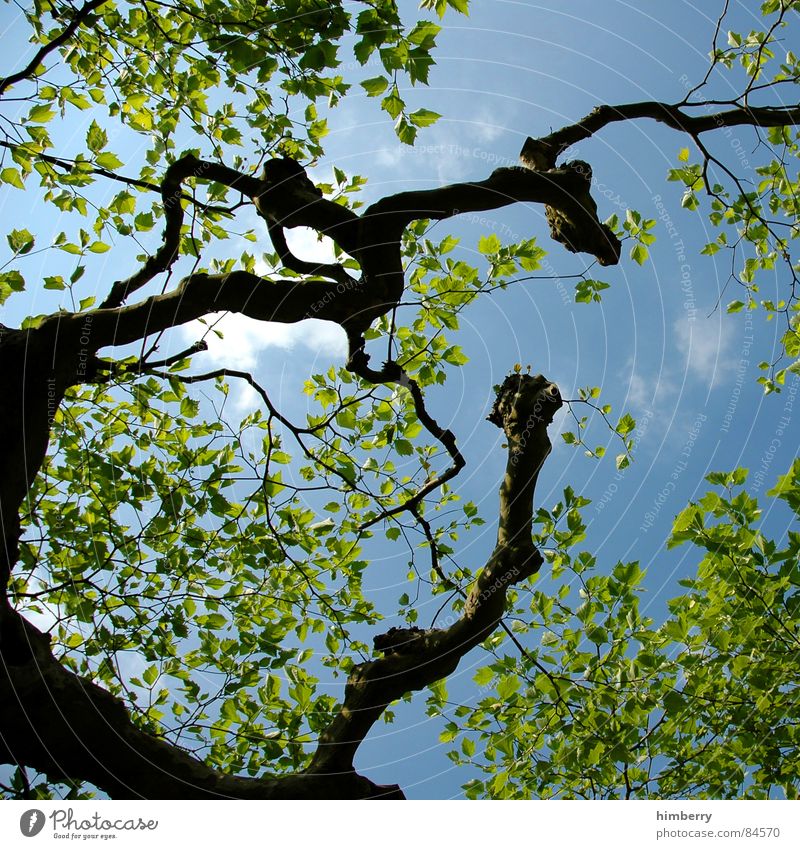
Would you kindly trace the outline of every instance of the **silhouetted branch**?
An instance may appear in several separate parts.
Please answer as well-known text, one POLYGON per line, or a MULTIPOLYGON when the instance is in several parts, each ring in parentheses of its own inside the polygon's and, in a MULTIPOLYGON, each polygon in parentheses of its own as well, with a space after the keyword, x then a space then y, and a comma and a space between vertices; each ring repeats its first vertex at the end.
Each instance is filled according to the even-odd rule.
POLYGON ((531 537, 534 491, 540 469, 551 449, 546 427, 561 404, 558 388, 541 376, 512 374, 508 377, 499 391, 490 420, 502 428, 508 441, 509 453, 505 476, 501 485, 497 545, 466 599, 461 617, 448 628, 424 630, 396 628, 375 638, 375 646, 385 657, 356 665, 350 673, 339 713, 320 737, 318 747, 308 771, 312 774, 349 773, 359 745, 389 704, 411 691, 419 690, 452 673, 464 655, 492 634, 504 614, 507 590, 537 572, 543 561, 531 537))
POLYGON ((0 79, 0 97, 4 94, 6 90, 18 82, 32 75, 47 56, 70 39, 81 24, 88 18, 91 13, 102 5, 107 0, 91 0, 75 12, 74 17, 61 33, 49 42, 39 48, 29 63, 23 69, 4 78, 0 79))

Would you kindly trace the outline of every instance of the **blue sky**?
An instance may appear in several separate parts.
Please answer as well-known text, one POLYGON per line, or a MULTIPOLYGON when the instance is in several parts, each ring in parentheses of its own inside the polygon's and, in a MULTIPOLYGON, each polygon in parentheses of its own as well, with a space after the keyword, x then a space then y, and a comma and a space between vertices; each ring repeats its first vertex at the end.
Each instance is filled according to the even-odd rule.
MULTIPOLYGON (((639 423, 634 465, 619 474, 614 465, 615 446, 599 421, 592 426, 596 441, 610 444, 606 458, 598 463, 554 438, 555 449, 540 479, 537 500, 551 506, 567 484, 594 501, 584 512, 589 525, 587 546, 609 570, 619 560, 638 559, 648 571, 646 615, 663 616, 667 599, 679 592, 676 580, 693 574, 699 556, 688 547, 666 552, 664 543, 676 513, 707 490, 706 473, 742 465, 751 469, 751 491, 761 498, 797 454, 798 378, 789 378, 783 395, 765 397, 756 382, 758 361, 773 358, 777 328, 759 313, 727 315, 723 306, 741 294, 728 286, 727 258, 699 256, 699 249, 712 238, 704 215, 680 208, 681 190, 665 179, 687 139, 650 121, 615 125, 569 152, 568 158, 584 158, 592 164, 600 218, 632 208, 658 221, 651 260, 641 267, 624 256, 620 267, 596 274, 611 285, 601 304, 574 304, 572 281, 530 281, 496 294, 463 314, 460 343, 472 360, 442 393, 428 392, 430 409, 458 434, 469 464, 456 482, 463 497, 475 500, 490 523, 462 542, 459 559, 481 563, 493 545, 496 488, 504 461, 497 430, 483 420, 491 403, 491 388, 516 361, 557 381, 565 397, 576 397, 577 386, 598 385, 616 412, 631 411, 639 423)), ((469 19, 447 18, 429 90, 407 91, 408 99, 443 113, 439 123, 421 136, 414 151, 393 142, 385 122, 376 121, 358 98, 344 105, 352 121, 334 120, 326 149, 330 161, 370 176, 369 192, 379 193, 484 177, 494 166, 513 164, 524 139, 577 120, 598 104, 654 99, 678 102, 706 70, 718 3, 526 3, 493 1, 474 5, 469 19)), ((371 775, 403 783, 410 795, 457 795, 465 777, 436 755, 429 729, 405 736, 409 723, 426 721, 420 709, 408 708, 361 753, 360 764, 371 775), (377 767, 393 752, 398 760, 377 767), (430 780, 415 784, 424 770, 430 780)), ((511 242, 534 235, 549 252, 544 273, 566 275, 582 271, 586 262, 549 241, 541 208, 517 206, 438 226, 436 233, 458 232, 463 257, 482 267, 476 248, 479 237, 494 232, 511 242)), ((753 135, 743 132, 712 139, 713 149, 747 177, 758 160, 753 135)), ((449 686, 468 701, 472 668, 481 658, 473 652, 449 686)), ((732 3, 728 27, 746 32, 758 25, 744 3, 732 3)), ((775 507, 763 517, 775 535, 785 532, 788 516, 775 507)), ((779 269, 773 281, 762 280, 764 297, 786 285, 779 269)), ((713 91, 726 98, 732 95, 722 79, 713 91)))
MULTIPOLYGON (((518 361, 558 382, 565 398, 576 398, 578 386, 599 386, 616 413, 630 411, 639 423, 633 464, 621 474, 614 466, 615 445, 601 422, 593 421, 589 443, 610 445, 600 463, 565 445, 553 427, 554 450, 540 478, 537 501, 551 506, 567 484, 594 502, 584 511, 590 532, 586 545, 609 570, 620 560, 638 559, 647 570, 648 614, 658 619, 681 578, 692 574, 698 557, 687 547, 667 552, 663 546, 675 513, 706 490, 705 474, 742 465, 751 469, 751 491, 761 499, 797 453, 798 378, 789 377, 784 394, 765 397, 756 382, 758 361, 773 359, 778 328, 760 313, 727 315, 723 306, 741 294, 727 284, 727 256, 701 257, 698 250, 711 238, 704 214, 681 209, 679 188, 665 179, 687 139, 650 121, 613 125, 568 154, 591 162, 600 218, 632 208, 658 221, 651 259, 641 267, 629 259, 595 276, 611 284, 600 304, 575 304, 571 279, 526 281, 484 299, 462 314, 462 330, 454 337, 471 359, 442 389, 427 392, 431 414, 456 433, 468 464, 455 483, 461 497, 479 505, 487 525, 461 542, 458 557, 475 567, 484 561, 493 547, 497 489, 505 459, 497 429, 484 421, 492 401, 492 388, 518 361)), ((720 3, 524 2, 488 0, 474 3, 470 17, 446 16, 429 87, 403 91, 411 109, 422 105, 443 114, 436 126, 421 132, 413 150, 396 142, 389 117, 357 89, 330 116, 325 157, 311 175, 323 181, 333 165, 368 177, 366 201, 397 191, 485 177, 496 166, 514 164, 524 139, 578 120, 597 104, 653 99, 677 102, 703 76, 720 3)), ((297 419, 307 407, 301 384, 310 373, 344 361, 344 337, 338 328, 323 323, 269 328, 234 315, 223 320, 227 338, 196 359, 198 366, 231 365, 253 369, 283 411, 297 419)), ((401 783, 410 797, 457 797, 467 776, 452 769, 436 741, 439 725, 426 719, 419 695, 412 706, 400 705, 394 726, 378 726, 359 756, 359 767, 374 780, 401 783)), ((507 242, 535 236, 548 253, 542 274, 568 276, 585 270, 586 260, 549 241, 542 208, 520 205, 439 224, 435 235, 459 234, 458 255, 482 268, 477 239, 494 232, 507 242)), ((393 598, 406 590, 406 552, 383 547, 368 579, 377 591, 393 598)), ((744 131, 710 140, 714 150, 746 178, 758 161, 753 134, 744 131)), ((7 189, 0 207, 5 223, 30 216, 45 239, 60 226, 31 200, 7 189)), ((112 274, 134 257, 123 245, 98 260, 82 294, 105 290, 112 274)), ((9 302, 3 323, 15 324, 25 314, 53 309, 52 297, 33 291, 9 302)), ((727 27, 746 31, 758 25, 748 4, 733 1, 727 27)), ((469 699, 471 670, 481 658, 474 652, 454 677, 453 687, 469 699)), ((307 258, 325 253, 310 234, 294 233, 295 252, 307 258)), ((775 536, 785 532, 788 517, 778 508, 765 515, 767 527, 775 536)), ((28 278, 49 272, 62 259, 44 253, 28 278)), ((773 280, 761 280, 764 298, 787 284, 779 267, 773 280)), ((196 327, 176 332, 173 343, 195 341, 196 327)), ((256 400, 244 390, 234 399, 243 412, 256 400)), ((240 211, 241 230, 257 221, 253 211, 240 211)), ((732 94, 721 77, 712 90, 723 97, 732 94)), ((78 141, 86 130, 76 122, 73 130, 78 141)))

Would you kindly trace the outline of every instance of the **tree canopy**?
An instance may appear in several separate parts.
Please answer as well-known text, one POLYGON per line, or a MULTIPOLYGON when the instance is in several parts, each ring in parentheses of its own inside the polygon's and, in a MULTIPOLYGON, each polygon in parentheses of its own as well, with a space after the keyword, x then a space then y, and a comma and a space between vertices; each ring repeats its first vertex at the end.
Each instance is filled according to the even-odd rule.
MULTIPOLYGON (((461 324, 494 297, 530 279, 575 289, 568 296, 592 312, 609 294, 604 274, 619 264, 649 263, 660 226, 673 223, 657 194, 655 218, 610 200, 593 160, 597 140, 655 122, 678 139, 675 167, 663 170, 664 192, 680 185, 683 209, 706 229, 702 254, 725 270, 726 312, 775 323, 777 347, 757 376, 787 435, 800 367, 797 294, 799 61, 788 47, 800 1, 765 0, 752 30, 739 32, 736 4, 725 2, 709 27, 710 55, 704 75, 681 86, 673 99, 604 103, 526 141, 478 179, 374 188, 345 162, 326 162, 326 143, 351 98, 364 97, 410 151, 442 117, 424 104, 443 28, 469 16, 468 0, 423 0, 418 10, 394 0, 249 2, 177 0, 36 1, 13 23, 12 34, 29 47, 0 81, 0 167, 8 249, 0 275, 0 395, 0 522, 0 755, 3 795, 25 799, 101 794, 117 798, 404 798, 403 789, 356 770, 359 748, 408 698, 423 699, 471 798, 577 798, 796 797, 800 788, 800 533, 765 521, 773 507, 795 517, 800 509, 800 460, 770 472, 769 491, 760 499, 746 468, 706 466, 706 488, 676 513, 666 547, 690 550, 693 566, 659 620, 644 609, 646 567, 634 549, 613 563, 586 547, 589 496, 567 484, 554 504, 533 497, 553 441, 631 474, 645 423, 590 384, 567 398, 551 378, 507 362, 484 413, 501 434, 505 471, 480 486, 500 492, 491 512, 460 495, 467 462, 457 418, 445 420, 437 404, 468 361, 461 324), (307 373, 303 402, 275 397, 223 328, 229 313, 260 320, 265 334, 312 319, 337 324, 345 354, 307 373), (491 228, 464 252, 459 238, 440 229, 493 210, 491 228), (465 697, 448 692, 448 680, 469 652, 480 654, 465 697), (381 587, 381 558, 408 577, 399 598, 381 587), (529 215, 531 232, 511 235, 500 224, 515 204, 529 215), (725 156, 714 145, 733 131, 747 143, 748 173, 732 143, 725 156), (497 541, 478 563, 468 541, 489 527, 497 541), (323 239, 329 253, 297 247, 296 227, 323 239), (570 252, 584 264, 577 274, 558 272, 570 252), (214 343, 223 354, 210 366, 204 355, 214 343)), ((519 334, 530 333, 526 315, 513 315, 519 334)), ((619 325, 614 345, 631 344, 619 325)))

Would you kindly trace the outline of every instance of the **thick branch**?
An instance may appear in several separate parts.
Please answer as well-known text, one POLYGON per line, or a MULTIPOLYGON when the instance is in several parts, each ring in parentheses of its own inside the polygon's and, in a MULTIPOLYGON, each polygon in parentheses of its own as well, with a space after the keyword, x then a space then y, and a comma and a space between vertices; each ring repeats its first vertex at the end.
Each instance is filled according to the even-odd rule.
POLYGON ((374 297, 356 280, 350 288, 335 282, 292 280, 273 281, 245 271, 239 271, 226 275, 195 274, 185 278, 176 289, 129 306, 101 309, 86 313, 57 313, 46 318, 37 328, 26 330, 0 328, 0 394, 11 413, 0 418, 0 531, 0 596, 17 558, 20 527, 19 511, 46 454, 51 423, 67 387, 95 379, 98 367, 97 352, 103 347, 127 344, 217 311, 239 312, 259 320, 291 323, 314 317, 334 321, 345 327, 357 321, 363 328, 394 305, 374 297))
POLYGON ((273 222, 268 222, 268 233, 281 261, 285 267, 298 273, 327 277, 347 285, 355 284, 355 280, 347 272, 341 264, 316 263, 303 260, 295 256, 291 251, 286 240, 283 227, 273 222))
POLYGON ((130 294, 144 286, 158 274, 170 269, 179 256, 181 232, 184 216, 182 182, 189 177, 215 181, 235 189, 255 201, 259 209, 268 208, 272 216, 280 219, 283 227, 307 226, 333 238, 346 251, 354 255, 358 255, 355 223, 357 219, 355 213, 317 195, 312 198, 297 197, 290 187, 281 193, 262 180, 219 163, 204 160, 188 155, 171 164, 165 174, 161 189, 165 221, 162 245, 155 254, 148 258, 140 270, 126 280, 117 281, 101 306, 106 309, 120 306, 130 294))
POLYGON ((500 492, 500 514, 498 530, 498 545, 509 547, 525 546, 530 543, 532 531, 532 506, 535 487, 539 471, 550 450, 550 444, 546 429, 562 402, 558 387, 539 376, 532 378, 526 375, 513 374, 505 379, 488 420, 505 430, 509 453, 507 470, 500 492))
POLYGON ((6 607, 0 617, 0 762, 25 765, 47 774, 51 780, 89 781, 113 798, 184 799, 234 798, 239 799, 337 799, 404 798, 398 786, 379 786, 352 771, 336 776, 301 773, 275 777, 246 778, 217 772, 181 749, 135 726, 122 702, 93 683, 72 673, 54 658, 49 647, 49 638, 6 607))
POLYGON ((166 172, 161 186, 165 223, 163 234, 163 242, 158 251, 147 259, 139 271, 127 279, 117 281, 113 285, 111 291, 101 306, 105 308, 118 307, 129 295, 148 283, 158 274, 170 269, 179 256, 181 231, 183 220, 183 208, 181 202, 183 180, 193 174, 198 177, 204 164, 192 156, 186 156, 170 165, 166 172))
POLYGON ((411 691, 418 690, 452 673, 464 655, 490 635, 502 620, 508 587, 527 579, 541 567, 542 559, 530 538, 534 490, 539 471, 551 447, 547 434, 547 426, 561 403, 557 388, 541 376, 512 375, 503 383, 490 420, 502 426, 509 443, 509 456, 505 477, 500 490, 500 516, 497 545, 487 564, 480 573, 466 601, 462 617, 449 628, 424 631, 417 629, 395 629, 375 639, 377 649, 386 653, 384 657, 355 666, 350 674, 339 713, 322 735, 309 771, 322 774, 350 771, 358 747, 389 704, 411 691))
POLYGON ((272 158, 265 164, 260 191, 254 198, 257 211, 268 223, 275 224, 282 228, 309 227, 331 238, 347 252, 358 259, 359 236, 356 213, 323 196, 322 191, 311 181, 302 165, 290 157, 272 158))
MULTIPOLYGON (((43 461, 47 448, 51 423, 68 384, 58 378, 58 369, 67 364, 56 357, 56 341, 59 337, 60 324, 56 315, 47 327, 29 332, 0 327, 0 394, 4 407, 0 420, 0 532, 0 597, 4 597, 8 578, 17 560, 20 529, 20 513, 27 493, 43 461)), ((74 347, 74 357, 69 361, 74 373, 81 367, 77 359, 78 347, 74 347)))
POLYGON ((498 168, 484 181, 453 184, 433 189, 402 192, 379 200, 365 211, 364 218, 369 220, 373 228, 379 228, 391 239, 413 221, 419 219, 445 219, 459 214, 493 209, 519 202, 554 203, 559 200, 567 202, 577 185, 574 175, 568 171, 559 169, 544 173, 536 173, 517 168, 498 168))
POLYGON ((382 199, 368 208, 364 215, 365 227, 373 236, 371 240, 377 242, 382 233, 384 241, 398 238, 411 221, 424 218, 441 220, 463 213, 493 209, 519 202, 543 203, 560 211, 583 234, 580 248, 567 245, 571 250, 583 250, 593 253, 602 265, 616 264, 619 259, 619 243, 612 233, 601 224, 596 214, 596 205, 589 195, 589 187, 583 173, 572 167, 541 169, 516 167, 496 169, 485 181, 455 184, 435 189, 405 192, 382 199))
MULTIPOLYGON (((349 289, 338 283, 322 281, 288 280, 271 280, 243 270, 221 275, 198 273, 185 278, 175 290, 148 298, 138 303, 116 309, 101 309, 88 314, 91 329, 90 344, 94 350, 105 346, 126 344, 218 311, 238 312, 259 320, 292 323, 309 318, 325 319, 344 325, 355 315, 364 314, 369 322, 390 308, 379 301, 374 303, 362 286, 355 280, 349 289)), ((87 320, 87 315, 74 314, 67 320, 73 330, 87 320)))
POLYGON ((502 492, 497 547, 469 595, 462 618, 447 630, 413 633, 408 640, 383 640, 384 658, 357 666, 349 677, 343 709, 322 737, 309 772, 292 776, 249 779, 218 773, 174 746, 135 727, 121 701, 66 669, 51 655, 48 638, 4 605, 0 619, 0 758, 9 763, 23 763, 48 774, 52 779, 88 780, 115 798, 403 798, 399 787, 379 787, 354 772, 352 759, 360 742, 388 704, 410 690, 417 690, 451 673, 463 655, 489 635, 502 618, 507 588, 536 572, 542 561, 530 538, 533 493, 539 469, 550 448, 546 427, 561 402, 556 389, 542 378, 514 375, 503 385, 491 419, 503 427, 511 449, 502 492))

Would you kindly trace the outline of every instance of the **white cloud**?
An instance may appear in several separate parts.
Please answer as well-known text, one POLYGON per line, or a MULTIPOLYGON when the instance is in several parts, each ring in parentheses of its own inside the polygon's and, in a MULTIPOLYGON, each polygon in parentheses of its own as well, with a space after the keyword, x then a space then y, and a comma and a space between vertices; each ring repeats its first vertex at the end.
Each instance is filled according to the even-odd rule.
POLYGON ((263 323, 235 313, 217 313, 208 315, 203 321, 194 321, 182 327, 181 331, 186 341, 190 343, 203 338, 209 348, 203 359, 210 360, 215 364, 244 369, 255 367, 259 351, 266 347, 265 337, 266 333, 263 323))
POLYGON ((265 343, 267 347, 274 346, 290 350, 298 346, 303 346, 316 353, 328 356, 344 357, 347 353, 347 343, 345 331, 338 325, 331 322, 314 319, 309 319, 293 324, 287 324, 268 322, 259 322, 259 326, 264 329, 267 338, 265 343))
POLYGON ((623 406, 639 414, 665 407, 673 398, 678 388, 670 373, 663 369, 657 374, 647 377, 640 372, 635 370, 635 362, 631 357, 620 377, 627 382, 627 395, 623 406))
POLYGON ((684 359, 684 365, 694 376, 707 383, 709 387, 717 385, 724 378, 724 373, 730 369, 729 353, 732 340, 733 326, 717 317, 710 319, 700 319, 691 322, 682 317, 673 324, 675 346, 684 359))
POLYGON ((479 141, 486 143, 496 140, 505 131, 505 127, 497 123, 497 117, 484 110, 476 116, 472 125, 471 130, 479 141))
POLYGON ((392 147, 383 147, 378 150, 376 156, 376 162, 381 165, 394 169, 401 163, 406 155, 406 152, 401 144, 397 144, 392 147))
POLYGON ((307 261, 323 263, 334 263, 333 241, 325 236, 320 238, 314 229, 303 227, 285 230, 288 247, 297 258, 307 261))
MULTIPOLYGON (((320 237, 314 229, 303 227, 283 230, 289 248, 295 257, 303 261, 330 264, 336 262, 333 241, 324 235, 320 237)), ((281 275, 281 265, 273 266, 267 264, 260 258, 256 258, 254 272, 262 276, 281 275)))
POLYGON ((347 353, 346 335, 338 325, 316 319, 309 319, 292 324, 259 321, 240 314, 230 313, 219 313, 206 316, 206 324, 196 321, 184 326, 181 331, 185 341, 190 343, 204 337, 209 349, 203 356, 214 364, 231 368, 250 369, 256 366, 260 353, 272 347, 290 351, 300 347, 321 356, 343 358, 347 353), (224 338, 219 338, 209 327, 222 333, 224 338))
POLYGON ((257 408, 261 404, 261 399, 254 387, 240 379, 231 385, 229 393, 229 399, 236 413, 248 412, 257 408))
POLYGON ((652 384, 639 374, 633 372, 630 376, 628 384, 627 404, 636 409, 646 409, 653 405, 654 394, 652 384))

